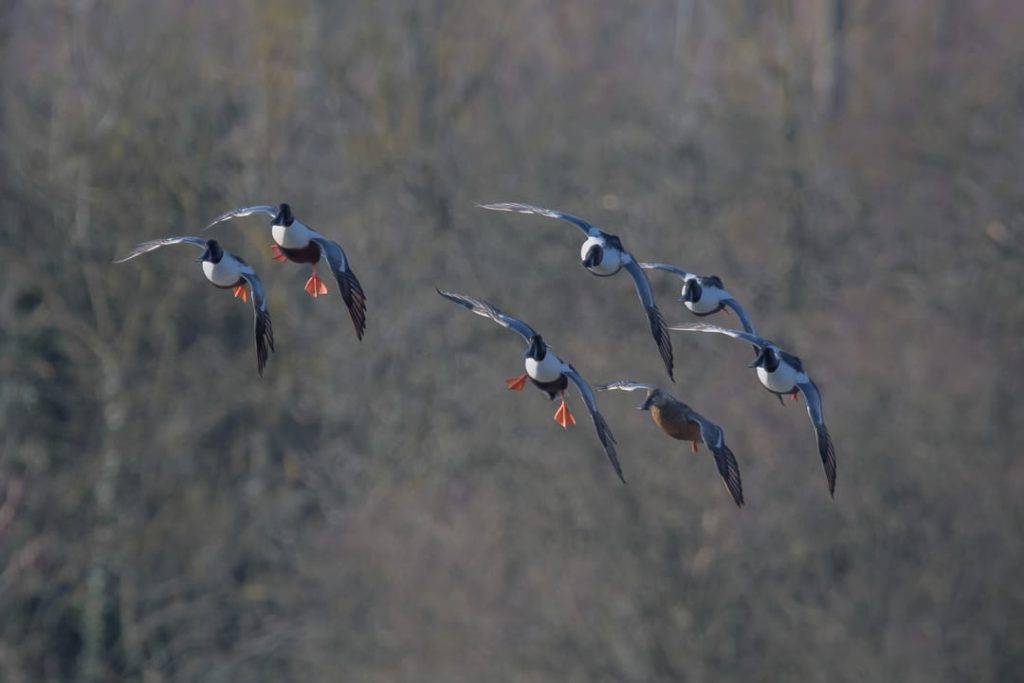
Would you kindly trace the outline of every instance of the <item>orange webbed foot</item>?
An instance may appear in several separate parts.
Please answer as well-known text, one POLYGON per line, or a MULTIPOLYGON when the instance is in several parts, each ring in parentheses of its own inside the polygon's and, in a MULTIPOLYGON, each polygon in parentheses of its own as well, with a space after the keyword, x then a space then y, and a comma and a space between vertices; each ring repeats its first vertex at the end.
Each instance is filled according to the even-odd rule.
POLYGON ((234 298, 242 298, 243 303, 248 301, 248 291, 245 285, 240 284, 235 286, 232 291, 233 291, 234 298))
POLYGON ((328 290, 323 282, 314 271, 310 278, 307 281, 304 288, 313 298, 317 298, 328 293, 328 290))
POLYGON ((790 394, 790 399, 793 401, 798 401, 799 396, 797 392, 792 392, 794 393, 790 394))
POLYGON ((274 255, 273 260, 278 262, 282 262, 287 260, 287 256, 281 251, 280 247, 276 244, 272 244, 271 248, 274 255))
POLYGON ((528 377, 527 373, 517 377, 512 377, 505 380, 508 390, 517 391, 522 391, 528 377))
POLYGON ((695 454, 699 452, 698 445, 697 441, 692 441, 691 444, 691 448, 693 453, 695 453, 695 454))
POLYGON ((565 401, 563 398, 559 407, 554 416, 555 421, 559 423, 563 428, 567 428, 570 424, 575 426, 576 422, 575 418, 569 410, 565 401))

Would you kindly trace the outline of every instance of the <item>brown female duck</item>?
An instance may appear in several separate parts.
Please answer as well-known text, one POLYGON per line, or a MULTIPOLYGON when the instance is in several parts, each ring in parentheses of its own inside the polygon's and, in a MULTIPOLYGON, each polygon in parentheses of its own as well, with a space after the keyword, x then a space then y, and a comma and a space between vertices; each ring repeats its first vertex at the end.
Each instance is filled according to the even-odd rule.
POLYGON ((683 402, 653 385, 643 384, 631 381, 618 381, 593 387, 598 390, 620 390, 624 391, 647 390, 647 398, 637 409, 649 412, 654 423, 668 435, 679 440, 690 441, 693 452, 698 452, 698 443, 703 442, 710 448, 723 481, 738 507, 744 504, 741 479, 738 464, 733 453, 725 443, 723 432, 719 426, 705 418, 683 402))

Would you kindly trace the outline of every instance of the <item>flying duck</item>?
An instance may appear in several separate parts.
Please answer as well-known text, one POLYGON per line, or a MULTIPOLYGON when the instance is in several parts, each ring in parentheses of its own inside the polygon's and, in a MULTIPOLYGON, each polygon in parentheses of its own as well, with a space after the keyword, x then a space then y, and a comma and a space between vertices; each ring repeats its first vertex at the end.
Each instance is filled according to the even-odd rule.
POLYGON ((673 355, 670 337, 666 330, 664 321, 655 303, 650 284, 643 270, 631 254, 625 250, 619 237, 605 232, 580 218, 564 212, 518 203, 498 203, 477 206, 484 209, 540 215, 563 220, 578 226, 587 236, 580 250, 582 265, 593 274, 602 277, 612 276, 624 267, 632 278, 639 298, 645 309, 653 336, 669 376, 673 380, 673 355))
POLYGON ((313 272, 305 285, 305 291, 315 298, 328 293, 327 287, 317 274, 316 265, 322 257, 326 259, 338 283, 342 298, 351 316, 358 339, 362 339, 366 325, 366 298, 359 282, 349 265, 346 254, 338 243, 321 235, 296 219, 288 203, 282 203, 277 208, 267 205, 261 205, 238 208, 224 213, 209 224, 204 230, 208 230, 218 223, 255 214, 264 214, 271 218, 271 231, 274 242, 271 246, 275 262, 289 260, 296 263, 309 263, 313 272))
POLYGON ((764 387, 781 399, 782 395, 788 395, 796 401, 799 392, 803 392, 807 405, 807 411, 816 434, 819 452, 827 479, 830 494, 834 496, 836 473, 836 458, 832 442, 824 420, 821 396, 819 390, 803 368, 800 358, 783 350, 773 342, 753 334, 705 323, 669 325, 670 330, 709 332, 721 334, 749 342, 759 349, 758 357, 747 367, 757 368, 757 375, 764 387))
POLYGON ((550 400, 560 397, 561 403, 553 418, 564 428, 571 424, 576 424, 576 420, 566 405, 565 396, 569 379, 575 384, 590 413, 599 439, 613 467, 621 480, 625 482, 615 449, 615 441, 610 429, 597 407, 595 399, 590 387, 573 366, 558 358, 538 333, 525 323, 502 312, 490 304, 461 294, 437 290, 440 295, 478 315, 488 318, 502 326, 519 334, 529 345, 524 355, 526 373, 520 376, 507 379, 506 383, 508 390, 521 391, 528 379, 538 388, 545 392, 550 400))
POLYGON ((757 334, 749 315, 740 304, 724 287, 721 279, 716 275, 699 276, 672 265, 661 263, 639 263, 641 268, 647 270, 661 270, 670 272, 680 277, 683 283, 680 300, 689 310, 698 316, 707 316, 731 308, 738 316, 746 333, 757 334))
POLYGON ((669 436, 679 440, 690 441, 693 452, 698 453, 698 442, 706 443, 711 450, 721 477, 737 506, 744 505, 742 486, 738 464, 734 455, 724 441, 724 435, 721 428, 695 411, 689 406, 656 386, 629 381, 618 381, 593 387, 598 391, 611 390, 631 391, 647 390, 647 398, 637 409, 643 411, 648 411, 654 423, 669 436))
POLYGON ((140 255, 168 245, 187 243, 204 250, 203 254, 195 260, 201 262, 204 275, 215 286, 222 289, 232 289, 235 298, 241 298, 244 303, 249 299, 245 284, 251 291, 255 320, 255 337, 258 373, 262 376, 270 351, 274 351, 273 331, 267 306, 265 288, 255 272, 244 260, 224 250, 216 240, 208 240, 191 236, 178 236, 153 240, 138 244, 127 256, 113 263, 123 263, 140 255))

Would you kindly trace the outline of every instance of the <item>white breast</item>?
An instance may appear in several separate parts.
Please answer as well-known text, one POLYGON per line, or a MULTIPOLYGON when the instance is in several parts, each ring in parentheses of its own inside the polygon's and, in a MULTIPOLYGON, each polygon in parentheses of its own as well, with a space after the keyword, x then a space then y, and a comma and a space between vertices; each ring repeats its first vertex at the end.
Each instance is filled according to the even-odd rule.
POLYGON ((288 249, 299 249, 304 248, 309 245, 311 239, 315 234, 312 230, 300 222, 296 220, 290 226, 276 225, 272 225, 272 236, 275 242, 281 247, 288 249))
POLYGON ((602 261, 600 265, 593 267, 587 269, 596 274, 605 276, 615 274, 623 266, 623 253, 617 249, 608 246, 604 239, 596 236, 591 236, 581 245, 580 257, 581 261, 585 260, 588 252, 592 246, 597 245, 602 247, 603 251, 602 261))
POLYGON ((541 382, 551 382, 557 380, 562 373, 562 362, 549 350, 541 362, 529 357, 525 358, 525 368, 527 373, 531 378, 541 382))
POLYGON ((208 280, 217 286, 226 287, 235 285, 241 277, 240 268, 240 264, 226 253, 222 258, 220 262, 215 264, 206 260, 202 264, 204 273, 208 280))
POLYGON ((728 297, 727 292, 716 287, 712 287, 702 286, 701 296, 699 301, 695 302, 684 302, 684 304, 689 310, 702 315, 717 311, 721 306, 722 299, 728 297))
POLYGON ((806 380, 806 373, 798 372, 785 362, 781 362, 775 371, 771 373, 767 372, 764 367, 757 367, 757 373, 758 377, 762 384, 771 391, 778 393, 791 393, 796 387, 797 383, 806 380))

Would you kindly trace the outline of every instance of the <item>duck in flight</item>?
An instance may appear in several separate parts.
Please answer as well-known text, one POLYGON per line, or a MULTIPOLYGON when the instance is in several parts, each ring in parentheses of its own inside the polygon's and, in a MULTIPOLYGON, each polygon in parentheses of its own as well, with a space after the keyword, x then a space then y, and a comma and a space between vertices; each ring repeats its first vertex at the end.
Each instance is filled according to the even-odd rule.
POLYGON ((660 270, 676 274, 682 281, 680 301, 697 316, 706 316, 731 309, 737 314, 745 331, 752 334, 757 333, 749 316, 741 305, 724 287, 721 279, 716 275, 699 276, 672 265, 661 263, 639 263, 641 268, 647 270, 660 270))
POLYGON ((742 506, 744 502, 739 466, 733 453, 725 443, 723 431, 719 426, 703 417, 689 406, 656 386, 626 380, 595 386, 598 391, 612 390, 629 391, 643 390, 647 392, 646 400, 636 409, 643 411, 648 411, 654 423, 669 436, 679 440, 690 441, 693 452, 698 453, 698 443, 704 442, 711 451, 717 467, 726 487, 737 506, 742 506))
POLYGON ((526 374, 505 380, 509 390, 522 391, 527 379, 538 388, 546 393, 550 400, 561 398, 560 406, 553 417, 564 428, 576 424, 576 419, 566 406, 565 394, 570 380, 575 384, 591 416, 599 439, 617 475, 625 483, 621 467, 616 454, 614 437, 604 418, 598 410, 595 398, 590 387, 574 367, 558 358, 537 332, 524 322, 506 314, 486 302, 452 292, 437 290, 441 296, 468 309, 476 314, 490 319, 502 326, 517 333, 529 344, 524 356, 526 374))
POLYGON ((605 277, 614 275, 624 268, 632 278, 639 298, 645 309, 653 337, 670 378, 674 381, 673 372, 673 355, 670 337, 666 330, 664 321, 655 303, 650 284, 643 270, 632 255, 624 249, 619 237, 605 232, 580 218, 564 212, 518 203, 496 203, 478 206, 484 209, 532 214, 560 219, 574 225, 583 231, 587 237, 581 248, 580 255, 583 266, 594 275, 605 277))
POLYGON ((139 243, 127 256, 113 263, 123 263, 140 255, 168 245, 179 244, 189 244, 204 250, 202 255, 195 260, 201 262, 204 275, 215 286, 222 289, 232 289, 235 298, 241 298, 244 303, 248 300, 248 292, 251 292, 255 318, 255 337, 258 373, 262 376, 270 352, 274 351, 273 333, 270 316, 267 307, 266 294, 262 283, 252 268, 240 258, 224 250, 216 240, 207 240, 192 236, 176 236, 139 243))
POLYGON ((208 230, 218 223, 255 214, 262 214, 271 218, 271 231, 274 242, 271 246, 276 262, 288 260, 297 263, 309 263, 313 272, 305 285, 305 289, 314 299, 329 292, 326 285, 317 274, 316 266, 322 258, 326 259, 338 283, 342 298, 350 314, 358 339, 362 339, 366 325, 366 298, 358 280, 352 271, 346 254, 338 243, 327 238, 295 219, 289 204, 283 203, 276 207, 268 205, 258 205, 234 209, 219 216, 203 230, 208 230))
POLYGON ((834 497, 836 474, 836 457, 831 439, 824 420, 821 395, 816 385, 804 370, 800 358, 785 351, 773 342, 753 334, 705 323, 691 323, 668 326, 672 330, 707 332, 721 334, 745 341, 756 346, 759 351, 758 355, 748 367, 756 368, 759 380, 766 389, 780 398, 788 394, 793 400, 797 400, 798 394, 803 393, 807 406, 807 411, 816 435, 819 453, 827 479, 830 494, 834 497))

